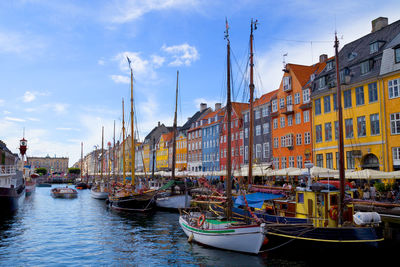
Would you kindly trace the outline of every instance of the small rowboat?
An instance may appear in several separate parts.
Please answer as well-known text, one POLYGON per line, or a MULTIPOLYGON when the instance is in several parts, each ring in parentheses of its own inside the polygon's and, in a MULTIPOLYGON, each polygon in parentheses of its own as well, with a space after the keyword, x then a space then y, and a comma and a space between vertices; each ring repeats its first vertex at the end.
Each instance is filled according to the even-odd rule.
POLYGON ((76 198, 78 194, 76 189, 65 187, 61 187, 59 188, 55 188, 51 189, 51 196, 54 198, 76 198))

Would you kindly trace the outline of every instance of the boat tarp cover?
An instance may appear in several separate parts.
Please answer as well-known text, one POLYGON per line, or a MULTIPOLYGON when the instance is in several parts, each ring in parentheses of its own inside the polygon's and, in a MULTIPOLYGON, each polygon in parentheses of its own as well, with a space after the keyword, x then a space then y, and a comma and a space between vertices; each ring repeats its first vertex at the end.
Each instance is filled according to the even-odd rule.
POLYGON ((173 186, 174 186, 176 181, 172 180, 170 180, 170 181, 159 189, 160 190, 164 190, 169 188, 173 186))
MULTIPOLYGON (((256 208, 260 209, 263 205, 264 201, 283 197, 285 195, 279 194, 273 194, 267 193, 257 192, 250 194, 246 194, 246 199, 250 207, 256 208)), ((239 196, 235 199, 234 203, 235 207, 242 206, 246 205, 243 196, 239 196)))

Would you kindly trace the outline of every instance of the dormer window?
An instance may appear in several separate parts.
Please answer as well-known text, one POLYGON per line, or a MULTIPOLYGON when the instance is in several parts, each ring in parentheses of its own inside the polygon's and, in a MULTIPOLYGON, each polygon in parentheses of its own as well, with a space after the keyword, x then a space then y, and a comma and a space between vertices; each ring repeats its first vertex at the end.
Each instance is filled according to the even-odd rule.
POLYGON ((286 91, 290 91, 291 89, 291 76, 286 76, 284 77, 283 78, 283 90, 286 91))
POLYGON ((394 53, 395 61, 396 65, 398 63, 400 63, 400 45, 398 45, 398 46, 394 48, 394 53))
POLYGON ((352 52, 348 54, 348 60, 350 61, 354 59, 357 55, 357 53, 356 52, 352 52))
POLYGON ((320 78, 319 78, 317 82, 318 82, 318 89, 321 89, 325 87, 326 85, 326 77, 324 76, 320 78))
POLYGON ((333 61, 329 61, 328 63, 327 61, 326 67, 326 71, 328 71, 332 69, 333 69, 333 61))
POLYGON ((370 54, 372 54, 378 52, 380 48, 384 43, 383 41, 377 41, 370 44, 370 54))
POLYGON ((369 72, 370 71, 372 66, 371 62, 372 62, 371 60, 368 60, 361 62, 360 66, 361 70, 361 74, 365 74, 369 72))

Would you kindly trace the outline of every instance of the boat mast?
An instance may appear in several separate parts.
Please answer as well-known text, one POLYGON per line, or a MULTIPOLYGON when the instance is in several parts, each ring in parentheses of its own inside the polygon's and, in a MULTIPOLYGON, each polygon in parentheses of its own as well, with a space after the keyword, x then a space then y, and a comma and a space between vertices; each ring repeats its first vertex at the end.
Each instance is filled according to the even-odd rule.
POLYGON ((341 90, 339 70, 339 59, 338 50, 339 42, 335 31, 335 46, 334 44, 335 50, 336 72, 337 94, 337 103, 338 113, 339 135, 339 166, 340 188, 340 194, 338 214, 338 225, 341 226, 344 221, 343 215, 344 207, 344 190, 345 180, 344 157, 344 152, 343 129, 343 120, 342 109, 341 90))
POLYGON ((81 168, 80 172, 81 176, 81 182, 84 182, 82 181, 83 177, 83 142, 81 142, 81 168))
POLYGON ((122 161, 123 169, 123 183, 125 186, 126 180, 126 173, 125 150, 125 132, 124 115, 124 99, 122 99, 122 141, 123 163, 122 161))
POLYGON ((135 183, 135 151, 134 132, 134 121, 133 102, 133 71, 131 66, 131 62, 129 58, 127 57, 128 62, 129 64, 131 75, 131 96, 130 100, 131 104, 131 110, 130 114, 131 118, 131 184, 134 185, 135 183))
POLYGON ((232 111, 231 96, 230 71, 230 45, 229 34, 228 30, 229 30, 228 22, 226 19, 226 25, 225 38, 227 41, 227 107, 226 105, 227 111, 227 151, 228 149, 227 158, 227 164, 226 187, 227 203, 226 216, 229 221, 232 216, 232 196, 231 173, 232 171, 231 168, 231 116, 232 111))
POLYGON ((254 73, 253 69, 254 65, 253 58, 253 25, 255 31, 257 28, 257 20, 255 21, 254 22, 252 18, 251 23, 250 45, 250 82, 249 86, 250 92, 250 106, 249 127, 249 161, 248 180, 248 184, 251 184, 253 182, 252 173, 253 148, 253 138, 254 130, 253 126, 254 122, 253 101, 254 97, 254 88, 253 73, 254 73))
POLYGON ((103 168, 104 152, 104 126, 102 126, 102 145, 101 160, 101 171, 100 176, 101 174, 100 181, 103 182, 103 168))
POLYGON ((113 176, 113 180, 115 180, 115 163, 116 159, 115 154, 115 121, 114 119, 114 124, 113 139, 113 149, 112 154, 113 152, 112 161, 112 168, 113 176))
POLYGON ((177 113, 178 95, 178 87, 179 71, 177 71, 176 91, 175 112, 174 114, 173 133, 173 145, 172 164, 172 180, 176 179, 175 178, 175 171, 176 153, 176 138, 177 120, 177 113))

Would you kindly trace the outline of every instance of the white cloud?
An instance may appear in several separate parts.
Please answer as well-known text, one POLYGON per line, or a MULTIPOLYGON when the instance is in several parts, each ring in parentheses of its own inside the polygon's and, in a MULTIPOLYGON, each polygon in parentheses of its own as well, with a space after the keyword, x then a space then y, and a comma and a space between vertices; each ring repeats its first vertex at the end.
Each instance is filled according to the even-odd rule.
POLYGON ((11 112, 10 111, 4 110, 3 113, 5 115, 11 114, 11 112))
POLYGON ((143 1, 137 0, 129 1, 131 0, 126 0, 122 1, 118 1, 110 4, 107 10, 111 15, 110 20, 114 23, 124 23, 129 22, 135 20, 152 11, 157 11, 173 9, 190 10, 199 5, 201 1, 195 0, 147 0, 143 1))
POLYGON ((5 100, 4 99, 0 99, 0 106, 3 106, 5 102, 5 100))
POLYGON ((31 117, 30 117, 26 119, 29 119, 27 120, 34 121, 41 121, 39 119, 31 117))
POLYGON ((98 61, 98 65, 105 65, 105 61, 101 59, 99 60, 98 61))
POLYGON ((42 50, 45 46, 44 42, 37 36, 33 36, 29 34, 6 31, 0 29, 0 53, 8 53, 21 54, 25 54, 30 56, 33 52, 37 52, 42 50))
POLYGON ((52 109, 57 113, 65 113, 67 109, 67 107, 70 105, 66 104, 60 103, 56 103, 52 105, 52 109))
MULTIPOLYGON (((132 52, 126 51, 117 54, 113 59, 118 62, 120 71, 129 75, 130 76, 130 70, 127 58, 128 56, 131 61, 131 66, 133 73, 134 79, 141 79, 142 81, 149 80, 155 80, 157 77, 155 70, 154 72, 155 65, 152 61, 142 58, 140 52, 132 52)), ((116 82, 122 82, 127 80, 119 76, 121 75, 114 75, 110 77, 116 82)), ((129 79, 130 82, 130 77, 129 79)))
POLYGON ((111 79, 116 83, 120 83, 129 84, 130 82, 130 77, 121 75, 111 75, 111 79))
POLYGON ((5 117, 5 120, 16 122, 25 122, 25 120, 23 119, 12 117, 5 117))
POLYGON ((190 66, 192 62, 193 62, 199 59, 199 54, 195 46, 190 46, 190 45, 186 43, 180 45, 168 46, 164 45, 162 46, 162 50, 169 54, 173 57, 173 61, 168 64, 171 66, 179 66, 183 65, 190 66))
POLYGON ((155 67, 161 67, 165 61, 165 58, 157 55, 152 55, 151 57, 152 59, 153 64, 154 62, 155 67))
POLYGON ((23 102, 31 102, 35 100, 36 96, 33 92, 27 91, 26 91, 23 97, 23 102))
POLYGON ((79 131, 79 129, 70 128, 68 127, 57 127, 56 130, 65 131, 79 131))

